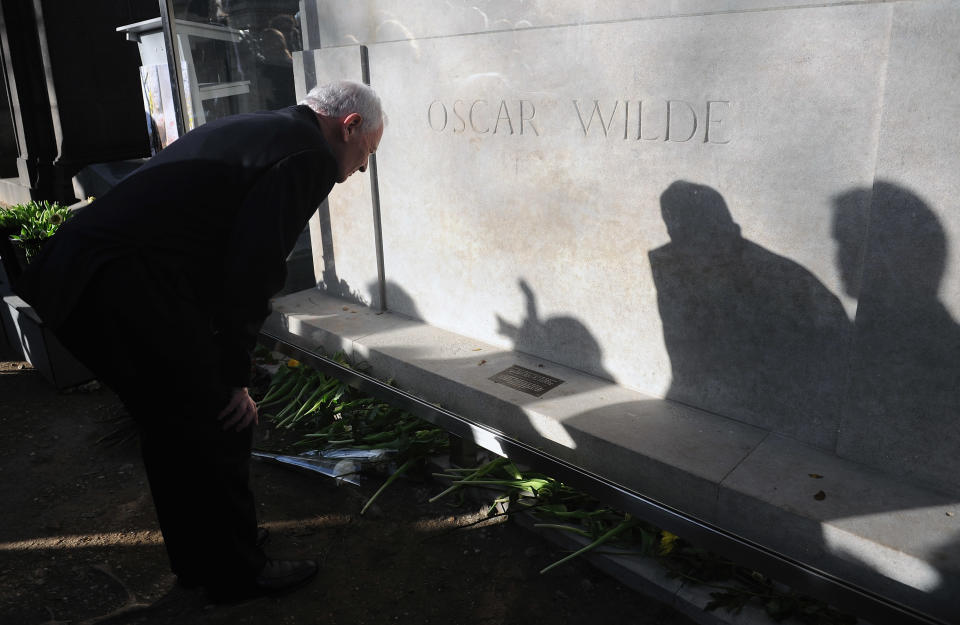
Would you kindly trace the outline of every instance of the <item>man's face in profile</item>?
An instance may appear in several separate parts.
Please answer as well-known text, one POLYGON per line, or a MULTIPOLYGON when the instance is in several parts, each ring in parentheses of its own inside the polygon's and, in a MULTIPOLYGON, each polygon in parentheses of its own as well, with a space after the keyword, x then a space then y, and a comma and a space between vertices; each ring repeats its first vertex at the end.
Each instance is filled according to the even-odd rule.
POLYGON ((359 122, 352 126, 350 121, 344 120, 344 147, 341 155, 338 182, 343 182, 357 171, 366 172, 369 156, 375 153, 381 140, 384 129, 383 125, 374 131, 366 132, 361 132, 359 122))

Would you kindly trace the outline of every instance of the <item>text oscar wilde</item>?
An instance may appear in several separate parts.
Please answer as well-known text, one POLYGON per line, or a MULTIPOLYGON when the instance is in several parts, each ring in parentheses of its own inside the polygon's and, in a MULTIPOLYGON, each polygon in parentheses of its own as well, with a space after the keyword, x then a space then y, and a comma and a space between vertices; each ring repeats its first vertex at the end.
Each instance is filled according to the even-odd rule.
MULTIPOLYGON (((595 100, 570 100, 568 107, 570 123, 581 131, 584 137, 592 136, 633 141, 722 144, 730 143, 732 105, 729 100, 706 100, 695 102, 677 99, 643 100, 595 100)), ((438 99, 428 105, 426 119, 429 126, 434 132, 470 135, 541 136, 551 128, 537 113, 537 104, 530 100, 491 100, 483 99, 446 101, 438 99)), ((564 110, 564 103, 560 101, 560 111, 564 110)))

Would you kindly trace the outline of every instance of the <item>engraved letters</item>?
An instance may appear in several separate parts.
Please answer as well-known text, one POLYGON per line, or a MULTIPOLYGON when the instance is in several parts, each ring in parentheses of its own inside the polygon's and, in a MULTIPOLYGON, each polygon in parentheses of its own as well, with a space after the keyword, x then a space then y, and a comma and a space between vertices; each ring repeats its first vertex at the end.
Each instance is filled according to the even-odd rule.
POLYGON ((513 125, 509 114, 509 110, 504 101, 501 101, 495 126, 493 132, 495 134, 497 133, 501 120, 506 120, 507 126, 511 135, 514 133, 513 125))
POLYGON ((435 100, 428 105, 427 118, 430 128, 437 132, 451 132, 458 135, 467 132, 476 134, 523 135, 531 134, 539 136, 540 132, 534 122, 537 112, 534 103, 527 100, 500 100, 494 103, 484 99, 478 99, 468 102, 456 99, 450 107, 440 100, 435 100))
POLYGON ((439 100, 435 100, 429 105, 427 113, 428 122, 431 128, 441 131, 446 127, 448 119, 446 108, 439 100), (442 114, 442 122, 438 121, 434 121, 441 119, 436 115, 439 115, 442 114))
POLYGON ((477 105, 482 104, 486 105, 486 100, 477 100, 472 103, 470 107, 469 120, 470 118, 470 126, 473 131, 477 133, 482 134, 489 132, 489 128, 485 128, 481 130, 477 128, 474 119, 474 115, 477 105))
POLYGON ((537 104, 530 100, 480 99, 455 100, 451 103, 436 99, 427 106, 427 123, 434 132, 458 135, 481 135, 505 137, 540 137, 543 130, 549 133, 551 129, 569 132, 578 126, 579 134, 586 139, 616 140, 641 143, 695 143, 721 145, 730 143, 732 139, 731 124, 734 108, 731 101, 718 99, 695 101, 674 98, 656 99, 573 99, 571 109, 563 109, 562 102, 550 101, 547 117, 538 116, 537 104), (567 121, 565 110, 572 112, 567 121))
POLYGON ((697 128, 697 121, 696 112, 690 104, 684 101, 667 100, 666 108, 665 141, 685 142, 690 140, 696 132, 697 128), (690 127, 689 134, 683 138, 678 137, 682 135, 684 126, 690 127), (678 125, 682 129, 678 132, 674 129, 674 125, 678 125), (670 137, 671 130, 674 130, 673 138, 670 137), (688 111, 689 115, 685 115, 688 111))
POLYGON ((730 142, 724 122, 724 118, 729 109, 731 103, 729 101, 717 100, 711 100, 706 102, 706 114, 704 140, 705 143, 712 143, 725 144, 730 142))
POLYGON ((520 135, 524 134, 525 125, 524 122, 528 122, 535 135, 539 136, 539 132, 533 122, 534 118, 536 114, 536 110, 532 102, 521 100, 519 101, 520 123, 520 135), (526 109, 529 114, 529 118, 524 116, 525 106, 526 105, 526 109))
POLYGON ((458 124, 453 128, 453 132, 458 134, 464 132, 466 129, 466 121, 458 107, 463 105, 463 102, 460 100, 456 100, 453 105, 453 115, 457 118, 455 124, 458 124))
POLYGON ((612 137, 616 135, 624 140, 686 143, 700 136, 702 143, 725 144, 730 142, 727 126, 730 102, 725 100, 709 100, 701 105, 678 99, 623 101, 614 100, 605 102, 595 99, 585 108, 579 100, 572 101, 584 137, 595 136, 612 137), (620 126, 623 130, 622 134, 611 130, 620 126))
POLYGON ((614 101, 608 120, 604 121, 600 105, 598 100, 593 100, 593 107, 588 120, 585 124, 579 103, 576 99, 574 103, 581 127, 585 137, 588 134, 590 127, 594 120, 595 115, 599 119, 599 123, 602 128, 604 136, 607 136, 611 124, 616 113, 619 102, 614 101))

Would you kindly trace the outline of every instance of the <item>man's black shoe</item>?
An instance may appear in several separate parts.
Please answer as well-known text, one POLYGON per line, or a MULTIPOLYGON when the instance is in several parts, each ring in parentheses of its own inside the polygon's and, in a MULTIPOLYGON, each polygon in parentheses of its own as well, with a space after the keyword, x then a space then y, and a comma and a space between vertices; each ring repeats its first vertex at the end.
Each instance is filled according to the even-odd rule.
POLYGON ((296 588, 311 579, 318 571, 318 563, 314 560, 275 560, 269 559, 257 577, 255 583, 258 589, 268 594, 296 588))
POLYGON ((317 562, 313 560, 268 560, 266 564, 252 584, 239 586, 235 585, 229 585, 217 587, 207 587, 207 595, 213 603, 228 604, 237 603, 251 599, 268 595, 275 595, 298 588, 315 576, 319 568, 317 562))

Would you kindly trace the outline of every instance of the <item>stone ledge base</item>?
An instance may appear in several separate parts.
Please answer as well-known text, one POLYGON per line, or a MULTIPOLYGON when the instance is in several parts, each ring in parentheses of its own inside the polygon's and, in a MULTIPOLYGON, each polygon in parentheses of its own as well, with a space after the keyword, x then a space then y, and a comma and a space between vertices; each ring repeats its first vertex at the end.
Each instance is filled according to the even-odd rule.
POLYGON ((700 410, 645 395, 598 378, 526 354, 504 350, 392 312, 383 313, 309 289, 277 299, 265 329, 307 349, 318 349, 369 363, 372 373, 428 400, 677 509, 878 594, 952 623, 960 612, 960 501, 943 494, 926 490, 826 452, 761 429, 700 410), (514 365, 564 381, 537 397, 489 379, 514 365))

